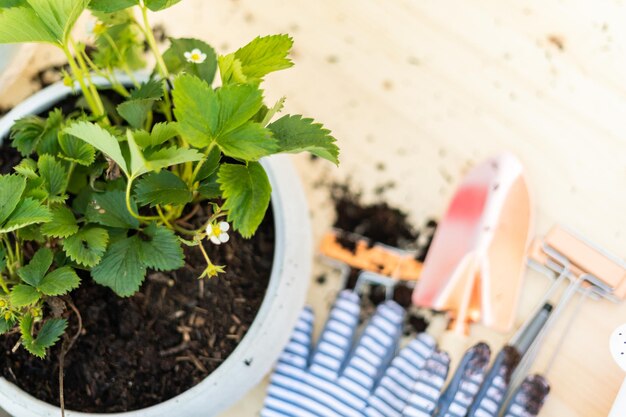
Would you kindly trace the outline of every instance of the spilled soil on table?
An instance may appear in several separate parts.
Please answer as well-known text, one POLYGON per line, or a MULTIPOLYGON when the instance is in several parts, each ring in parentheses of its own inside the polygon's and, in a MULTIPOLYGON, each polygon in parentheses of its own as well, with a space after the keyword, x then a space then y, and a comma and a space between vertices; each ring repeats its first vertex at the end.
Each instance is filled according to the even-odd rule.
MULTIPOLYGON (((420 229, 411 223, 406 212, 389 204, 384 197, 385 189, 376 191, 377 201, 370 203, 363 203, 362 193, 348 184, 330 184, 330 190, 335 209, 336 218, 333 226, 340 231, 348 232, 344 235, 338 234, 338 239, 343 247, 350 248, 354 243, 354 238, 348 235, 353 233, 365 237, 373 243, 380 243, 404 250, 415 252, 415 259, 423 262, 430 247, 437 224, 435 220, 429 219, 420 229)), ((407 310, 405 329, 407 335, 424 331, 429 324, 427 318, 412 305, 411 299, 413 288, 400 282, 394 289, 393 300, 399 304, 407 310)), ((363 303, 363 316, 368 317, 376 306, 386 299, 385 290, 382 286, 371 285, 368 289, 367 296, 363 303)), ((346 288, 354 288, 361 270, 352 268, 346 282, 346 288)), ((328 277, 322 275, 316 278, 319 285, 323 285, 328 277)))

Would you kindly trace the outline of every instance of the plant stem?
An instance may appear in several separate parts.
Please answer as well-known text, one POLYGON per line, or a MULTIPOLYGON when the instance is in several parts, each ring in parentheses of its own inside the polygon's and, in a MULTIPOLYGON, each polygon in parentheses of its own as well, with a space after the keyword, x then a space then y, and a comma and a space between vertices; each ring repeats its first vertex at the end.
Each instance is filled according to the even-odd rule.
POLYGON ((65 417, 64 385, 64 362, 66 354, 71 350, 82 333, 83 327, 82 317, 78 309, 69 297, 64 300, 70 307, 77 316, 77 330, 67 346, 67 348, 63 342, 59 358, 59 396, 61 412, 61 416, 65 417))
POLYGON ((86 101, 94 115, 99 115, 99 111, 98 107, 95 103, 93 98, 91 92, 85 83, 82 72, 67 45, 63 46, 63 50, 67 58, 72 72, 82 91, 86 101))
POLYGON ((106 117, 106 113, 102 102, 99 94, 96 87, 91 78, 90 72, 85 62, 81 53, 81 49, 75 42, 71 37, 70 39, 70 43, 75 51, 78 64, 81 70, 87 81, 87 85, 92 95, 94 103, 97 107, 98 111, 97 116, 106 117))
POLYGON ((10 292, 5 280, 4 279, 4 278, 1 273, 0 276, 0 286, 5 293, 6 294, 8 295, 10 292))
POLYGON ((137 89, 140 85, 133 73, 128 66, 126 59, 122 55, 114 41, 109 34, 105 32, 103 36, 111 47, 119 60, 122 69, 129 77, 137 89))
POLYGON ((144 30, 144 35, 145 33, 147 43, 156 59, 157 67, 161 76, 166 79, 169 78, 169 72, 165 63, 160 53, 155 39, 154 34, 150 25, 148 17, 148 10, 143 1, 144 0, 140 0, 140 7, 142 14, 144 30))
POLYGON ((161 209, 162 208, 158 205, 156 205, 156 208, 160 218, 168 228, 173 229, 173 227, 161 209))
POLYGON ((200 241, 198 245, 198 246, 202 253, 207 263, 208 267, 213 266, 214 266, 204 247, 202 242, 200 241))
POLYGON ((91 71, 104 78, 110 83, 114 91, 126 98, 130 96, 130 92, 120 83, 116 77, 114 72, 112 71, 105 72, 99 69, 96 64, 92 61, 83 49, 82 52, 83 57, 86 62, 91 70, 91 71))
POLYGON ((133 209, 131 204, 131 200, 132 184, 135 178, 129 176, 126 189, 126 206, 129 213, 134 217, 139 220, 144 221, 158 220, 161 218, 158 216, 142 216, 137 213, 135 213, 133 209))

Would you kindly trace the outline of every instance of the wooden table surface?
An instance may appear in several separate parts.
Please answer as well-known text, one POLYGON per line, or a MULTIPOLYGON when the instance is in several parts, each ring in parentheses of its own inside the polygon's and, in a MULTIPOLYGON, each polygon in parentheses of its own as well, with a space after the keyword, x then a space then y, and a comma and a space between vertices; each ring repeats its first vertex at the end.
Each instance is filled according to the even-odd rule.
MULTIPOLYGON (((200 37, 214 45, 219 52, 230 52, 259 34, 290 33, 295 38, 294 69, 270 76, 266 85, 266 96, 271 100, 287 95, 287 110, 314 116, 333 130, 342 149, 340 169, 305 157, 294 158, 309 196, 316 240, 332 224, 333 211, 326 189, 314 186, 320 181, 345 181, 348 177, 355 186, 363 188, 366 200, 375 200, 374 187, 392 182, 395 186, 385 194, 392 205, 406 209, 415 225, 442 213, 459 179, 474 163, 503 149, 517 154, 526 166, 537 212, 532 233, 540 235, 556 222, 571 226, 622 258, 626 258, 626 43, 626 6, 622 0, 538 0, 534 1, 468 0, 263 0, 186 0, 153 19, 164 22, 170 35, 200 37)), ((623 376, 610 357, 607 340, 613 328, 626 321, 626 307, 604 302, 586 302, 549 375, 553 390, 541 417, 606 417, 623 376)), ((538 274, 528 273, 518 317, 521 323, 550 282, 538 274)), ((256 416, 265 393, 263 383, 223 417, 256 416)), ((309 301, 319 313, 328 307, 336 287, 332 282, 322 286, 312 280, 309 301)), ((23 76, 1 99, 0 104, 15 103, 33 88, 23 76)), ((495 350, 509 337, 475 327, 472 338, 487 339, 495 350)), ((536 365, 541 371, 558 338, 561 319, 536 365)), ((55 58, 48 48, 38 48, 29 72, 55 58)))

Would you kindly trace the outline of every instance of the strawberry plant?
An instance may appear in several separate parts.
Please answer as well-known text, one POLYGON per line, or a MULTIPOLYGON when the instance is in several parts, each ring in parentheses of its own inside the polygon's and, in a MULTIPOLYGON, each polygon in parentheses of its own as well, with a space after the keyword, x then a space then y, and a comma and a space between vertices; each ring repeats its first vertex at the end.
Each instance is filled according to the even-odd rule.
POLYGON ((34 355, 44 357, 48 348, 58 341, 67 328, 66 314, 53 306, 71 302, 71 293, 87 276, 125 298, 138 292, 148 271, 172 271, 185 266, 183 246, 196 246, 204 255, 206 267, 199 279, 217 277, 228 265, 214 265, 203 245, 225 244, 232 232, 251 237, 265 216, 270 200, 271 186, 260 159, 278 153, 308 152, 337 164, 338 149, 329 131, 309 118, 298 115, 279 115, 285 99, 266 105, 261 84, 268 74, 293 66, 289 53, 293 42, 287 34, 259 37, 229 55, 218 55, 210 45, 196 38, 170 39, 168 50, 160 51, 148 20, 148 12, 166 9, 181 0, 1 0, 0 5, 0 43, 40 42, 54 45, 64 52, 70 67, 63 75, 66 85, 79 89, 83 97, 75 109, 67 114, 56 108, 43 115, 26 117, 17 121, 10 132, 10 143, 24 157, 11 173, 0 177, 0 333, 21 331, 21 344, 34 355), (88 8, 95 18, 89 41, 79 42, 71 35, 78 18, 88 8), (198 206, 211 207, 211 215, 201 227, 192 227, 183 220, 192 216, 198 206), (144 45, 156 63, 147 81, 140 81, 135 71, 145 67, 144 45), (94 83, 95 77, 106 80, 107 87, 122 100, 117 105, 94 83), (121 83, 121 75, 131 82, 121 83))

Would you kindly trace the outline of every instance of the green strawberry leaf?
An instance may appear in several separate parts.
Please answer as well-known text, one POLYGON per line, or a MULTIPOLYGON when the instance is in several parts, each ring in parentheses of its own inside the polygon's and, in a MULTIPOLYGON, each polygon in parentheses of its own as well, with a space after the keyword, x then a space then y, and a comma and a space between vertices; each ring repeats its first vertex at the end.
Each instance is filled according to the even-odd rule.
POLYGON ((131 101, 134 100, 148 99, 159 100, 163 97, 163 85, 161 81, 155 79, 151 79, 141 84, 139 88, 132 90, 129 98, 131 101))
POLYGON ((54 155, 58 153, 58 142, 57 138, 59 130, 64 122, 64 117, 60 109, 56 109, 49 112, 47 120, 38 116, 27 116, 16 121, 11 128, 11 132, 10 136, 13 146, 25 157, 36 151, 39 155, 48 153, 54 155))
MULTIPOLYGON (((89 0, 26 0, 38 17, 44 24, 47 28, 49 33, 53 36, 58 43, 62 44, 66 43, 69 34, 79 16, 87 7, 89 0)), ((24 21, 19 23, 25 24, 24 21)))
POLYGON ((174 232, 162 226, 158 226, 154 223, 152 223, 142 231, 149 239, 145 240, 141 240, 142 249, 141 254, 141 258, 145 266, 149 268, 161 271, 168 271, 178 269, 184 266, 184 254, 179 240, 174 232))
MULTIPOLYGON (((93 62, 99 67, 103 69, 112 70, 119 69, 124 71, 145 69, 144 48, 143 37, 134 17, 134 10, 122 10, 111 14, 97 12, 95 15, 106 26, 96 35, 95 44, 95 50, 93 54, 93 62)), ((106 109, 111 113, 111 109, 106 109)))
POLYGON ((263 168, 258 162, 251 162, 247 165, 221 164, 218 174, 218 180, 222 194, 225 199, 224 209, 228 211, 228 219, 233 225, 234 229, 239 231, 242 236, 247 238, 252 236, 262 221, 270 202, 271 188, 268 177, 263 168))
POLYGON ((63 319, 51 319, 46 321, 41 328, 34 339, 32 335, 33 325, 33 317, 29 314, 24 315, 20 321, 20 328, 22 336, 22 344, 30 353, 40 358, 44 358, 46 354, 46 350, 55 344, 63 334, 67 326, 67 321, 63 319))
POLYGON ((258 37, 245 46, 241 48, 234 53, 220 59, 219 63, 223 83, 256 83, 261 82, 264 76, 272 72, 288 68, 293 66, 293 62, 287 57, 293 45, 292 38, 284 34, 258 37))
POLYGON ((166 148, 162 148, 154 152, 146 154, 146 168, 151 171, 159 171, 164 168, 188 162, 200 161, 204 157, 201 153, 194 149, 171 147, 166 148))
POLYGON ((20 162, 14 169, 17 173, 29 179, 34 179, 38 178, 37 169, 37 163, 33 160, 29 158, 23 158, 20 162))
POLYGON ((139 0, 91 0, 89 4, 89 8, 94 11, 107 13, 111 13, 119 11, 139 4, 139 0))
POLYGON ((55 43, 59 41, 55 36, 48 28, 31 7, 25 6, 7 8, 0 11, 0 43, 17 43, 38 42, 55 43))
POLYGON ((118 295, 122 297, 127 297, 132 295, 138 291, 145 278, 147 268, 142 261, 142 242, 136 234, 135 236, 123 238, 111 244, 99 263, 92 269, 91 274, 94 280, 101 285, 109 287, 118 295))
POLYGON ((160 123, 156 123, 153 127, 150 137, 150 141, 149 146, 158 146, 171 139, 178 135, 177 124, 174 122, 164 122, 160 123))
POLYGON ((178 124, 178 128, 179 132, 187 142, 193 146, 200 148, 208 146, 213 140, 213 136, 217 129, 219 108, 217 95, 207 83, 199 78, 188 74, 184 74, 177 77, 174 81, 172 94, 174 106, 174 111, 178 124))
POLYGON ((22 284, 18 284, 11 288, 10 297, 11 303, 14 307, 18 307, 18 308, 32 305, 36 303, 41 298, 41 294, 33 287, 29 285, 22 284))
POLYGON ((217 56, 213 48, 205 42, 195 39, 172 39, 170 47, 163 55, 163 59, 170 73, 175 74, 183 73, 192 74, 207 82, 209 85, 213 82, 217 68, 217 56), (196 49, 205 55, 203 62, 199 63, 189 62, 184 53, 188 53, 196 49))
POLYGON ((117 106, 117 110, 120 116, 126 120, 133 128, 139 129, 144 125, 149 113, 152 109, 156 99, 148 98, 144 99, 137 99, 125 101, 117 106))
POLYGON ((20 201, 15 209, 0 228, 0 233, 7 233, 33 224, 49 222, 51 219, 51 215, 49 209, 32 198, 25 198, 20 201))
POLYGON ((138 180, 135 186, 135 194, 137 202, 142 205, 149 205, 153 207, 157 205, 164 205, 168 204, 181 205, 191 202, 193 196, 185 182, 176 175, 167 170, 162 170, 158 173, 151 173, 138 180))
POLYGON ((193 146, 203 148, 215 142, 226 155, 247 160, 252 160, 271 153, 276 149, 276 145, 268 131, 262 130, 262 127, 248 122, 262 107, 262 92, 254 85, 226 85, 215 91, 206 83, 195 76, 187 75, 181 75, 174 81, 173 100, 180 134, 193 146), (246 142, 239 146, 238 141, 246 142))
POLYGON ((217 139, 217 143, 222 152, 227 156, 244 160, 253 161, 272 154, 279 150, 271 131, 257 123, 252 122, 248 122, 243 125, 222 135, 217 139))
POLYGON ((72 267, 64 266, 53 271, 46 275, 41 281, 37 288, 42 294, 49 296, 56 296, 63 295, 78 287, 80 283, 80 279, 72 267))
POLYGON ((23 281, 31 286, 36 287, 38 286, 52 264, 53 258, 53 252, 49 249, 44 247, 38 250, 31 259, 28 264, 18 269, 17 272, 19 276, 23 281))
POLYGON ((128 167, 126 161, 123 156, 118 139, 110 133, 98 125, 91 123, 82 121, 73 123, 64 129, 64 133, 74 136, 86 142, 102 152, 112 160, 117 163, 121 170, 128 175, 128 167))
POLYGON ((0 274, 5 269, 7 261, 6 258, 6 252, 4 248, 0 247, 0 274))
POLYGON ((4 318, 0 318, 0 336, 8 332, 13 328, 13 324, 8 322, 4 318))
POLYGON ((200 181, 199 185, 197 190, 199 195, 204 199, 210 200, 217 198, 221 196, 220 186, 218 182, 218 173, 214 172, 208 177, 200 181))
POLYGON ((299 115, 285 115, 276 121, 268 125, 268 129, 273 132, 274 138, 277 140, 279 152, 297 153, 307 151, 315 155, 328 160, 338 166, 338 159, 339 149, 336 144, 336 139, 331 135, 329 130, 324 128, 321 124, 313 122, 313 119, 303 117, 299 115))
POLYGON ((130 169, 131 177, 135 178, 149 171, 149 169, 146 165, 146 161, 142 151, 135 141, 133 132, 130 129, 126 131, 127 141, 130 157, 130 169))
POLYGON ((0 225, 6 221, 14 210, 15 210, 26 187, 26 179, 18 175, 2 175, 0 178, 0 194, 3 198, 0 198, 0 225))
POLYGON ((65 238, 74 234, 78 231, 79 228, 76 220, 71 210, 65 206, 58 206, 51 209, 51 221, 42 225, 41 232, 47 236, 59 238, 65 238))
POLYGON ((55 159, 50 155, 41 155, 37 162, 37 166, 39 169, 39 174, 44 182, 44 187, 49 197, 57 197, 62 195, 65 191, 65 185, 67 181, 67 172, 61 163, 55 159))
POLYGON ((84 166, 90 166, 95 161, 95 148, 91 145, 71 135, 65 134, 60 134, 58 140, 62 152, 58 154, 58 157, 84 166))
POLYGON ((242 125, 255 115, 261 108, 263 104, 263 97, 262 92, 258 87, 251 85, 245 85, 227 85, 220 88, 216 92, 219 105, 219 117, 217 127, 217 133, 225 133, 233 130, 242 125))
POLYGON ((180 2, 182 0, 145 0, 145 4, 150 10, 155 11, 159 11, 170 7, 180 2))
POLYGON ((71 260, 86 267, 92 267, 98 264, 106 250, 109 237, 108 233, 105 229, 94 227, 86 227, 81 229, 75 234, 63 240, 62 245, 65 252, 71 260))
POLYGON ((160 145, 173 138, 178 135, 178 130, 176 122, 163 122, 154 124, 151 134, 143 130, 135 131, 134 134, 135 141, 139 147, 143 149, 160 145))
POLYGON ((197 174, 195 179, 200 181, 205 179, 215 173, 219 165, 220 160, 222 155, 221 150, 217 147, 213 147, 207 156, 200 169, 197 174))
MULTIPOLYGON (((126 206, 126 200, 124 191, 117 190, 100 193, 92 194, 92 200, 88 206, 85 215, 88 221, 92 223, 97 223, 106 226, 127 229, 135 229, 139 227, 139 221, 131 215, 126 206)), ((131 199, 132 207, 135 213, 137 208, 133 199, 131 199)))

